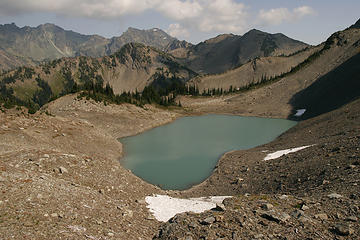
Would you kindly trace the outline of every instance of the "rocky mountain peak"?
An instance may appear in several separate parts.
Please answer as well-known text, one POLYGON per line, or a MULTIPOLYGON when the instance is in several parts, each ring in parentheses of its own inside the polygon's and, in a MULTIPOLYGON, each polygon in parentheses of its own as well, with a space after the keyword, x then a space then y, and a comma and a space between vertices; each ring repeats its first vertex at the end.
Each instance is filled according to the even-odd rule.
POLYGON ((354 24, 349 28, 360 28, 360 19, 354 24))

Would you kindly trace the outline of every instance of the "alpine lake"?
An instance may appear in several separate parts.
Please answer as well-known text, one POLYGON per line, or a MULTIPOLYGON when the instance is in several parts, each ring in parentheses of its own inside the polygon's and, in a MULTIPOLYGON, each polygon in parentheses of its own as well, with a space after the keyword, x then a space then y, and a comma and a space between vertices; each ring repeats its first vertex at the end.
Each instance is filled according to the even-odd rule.
POLYGON ((252 148, 267 143, 271 141, 281 134, 297 124, 297 122, 283 119, 276 119, 252 117, 246 117, 226 115, 216 115, 212 114, 203 116, 185 117, 178 119, 172 123, 155 128, 138 135, 119 139, 124 146, 124 156, 120 161, 123 166, 142 179, 163 189, 172 190, 185 190, 196 184, 200 183, 210 176, 219 159, 224 153, 235 150, 242 150, 252 148))

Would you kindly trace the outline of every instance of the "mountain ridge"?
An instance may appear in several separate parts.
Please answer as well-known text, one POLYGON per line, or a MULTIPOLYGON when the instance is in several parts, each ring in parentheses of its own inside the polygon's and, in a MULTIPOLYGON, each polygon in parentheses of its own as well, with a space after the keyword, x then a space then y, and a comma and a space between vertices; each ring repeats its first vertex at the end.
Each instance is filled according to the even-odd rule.
POLYGON ((70 30, 66 30, 52 23, 47 23, 34 27, 25 26, 20 28, 13 23, 9 24, 0 25, 0 43, 1 49, 6 53, 0 55, 0 69, 6 70, 25 65, 35 65, 41 62, 57 59, 63 57, 70 57, 83 56, 100 57, 113 54, 126 44, 132 42, 136 42, 158 48, 164 51, 175 49, 178 46, 187 45, 172 37, 160 29, 156 28, 146 30, 142 30, 134 28, 128 28, 121 36, 109 38, 106 38, 96 34, 90 35, 81 34, 70 30))
POLYGON ((307 44, 290 38, 282 34, 271 34, 256 29, 252 29, 243 35, 225 34, 218 35, 218 36, 204 41, 196 45, 191 46, 186 49, 186 53, 182 52, 182 55, 178 55, 174 52, 170 51, 180 62, 196 72, 204 74, 218 74, 237 67, 248 62, 249 61, 258 57, 270 56, 287 55, 292 54, 310 46, 307 44))
POLYGON ((89 56, 94 57, 100 57, 113 54, 126 44, 132 42, 136 42, 144 44, 172 54, 176 57, 181 64, 186 65, 194 71, 208 73, 219 73, 233 68, 244 63, 250 59, 261 56, 275 55, 292 53, 309 45, 299 41, 291 39, 283 35, 266 33, 255 29, 249 31, 242 36, 231 34, 222 34, 195 45, 185 41, 181 41, 171 36, 161 29, 157 28, 142 30, 130 27, 121 35, 109 38, 106 38, 96 34, 90 35, 86 35, 75 32, 71 30, 66 30, 52 23, 47 23, 34 27, 25 26, 20 28, 13 23, 9 24, 0 25, 0 44, 3 54, 0 51, 0 69, 7 70, 24 65, 35 65, 45 61, 49 61, 63 57, 89 56), (250 42, 259 42, 253 46, 250 42), (204 63, 205 59, 209 63, 204 63), (217 53, 215 49, 219 49, 217 53))

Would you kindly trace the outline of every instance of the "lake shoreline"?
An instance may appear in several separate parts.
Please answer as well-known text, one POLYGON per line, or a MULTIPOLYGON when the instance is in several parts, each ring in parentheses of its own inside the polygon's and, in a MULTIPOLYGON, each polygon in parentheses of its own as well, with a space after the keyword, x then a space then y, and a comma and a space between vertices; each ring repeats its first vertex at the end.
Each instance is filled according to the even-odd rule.
POLYGON ((122 165, 126 168, 131 170, 135 174, 148 182, 160 186, 165 190, 185 190, 192 186, 202 182, 210 176, 215 166, 223 154, 236 149, 249 149, 270 142, 282 133, 297 124, 297 122, 281 119, 272 119, 257 117, 247 117, 231 115, 217 114, 207 114, 200 116, 188 116, 180 118, 170 124, 155 128, 140 135, 124 138, 122 142, 124 155, 122 165))

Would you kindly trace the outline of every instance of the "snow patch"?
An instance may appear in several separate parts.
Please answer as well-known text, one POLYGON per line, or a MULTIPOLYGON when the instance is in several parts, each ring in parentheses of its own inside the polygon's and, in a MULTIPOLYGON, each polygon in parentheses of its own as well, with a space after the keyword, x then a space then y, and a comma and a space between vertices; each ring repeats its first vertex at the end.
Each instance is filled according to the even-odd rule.
POLYGON ((314 145, 307 145, 309 146, 305 146, 294 148, 282 150, 272 153, 268 154, 267 155, 264 159, 264 161, 266 161, 276 159, 284 155, 286 155, 290 153, 296 152, 307 148, 312 146, 314 145))
POLYGON ((150 211, 158 221, 166 222, 177 214, 180 213, 189 212, 200 213, 210 209, 215 208, 217 203, 222 203, 223 200, 227 198, 231 198, 231 196, 215 196, 209 197, 195 198, 185 199, 175 198, 165 195, 156 195, 154 196, 147 196, 145 199, 146 202, 150 211))
POLYGON ((299 110, 295 110, 297 111, 295 115, 293 116, 300 117, 306 112, 306 109, 297 109, 299 110))

